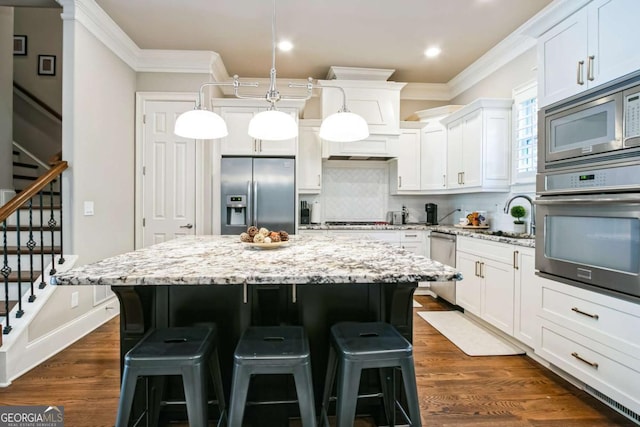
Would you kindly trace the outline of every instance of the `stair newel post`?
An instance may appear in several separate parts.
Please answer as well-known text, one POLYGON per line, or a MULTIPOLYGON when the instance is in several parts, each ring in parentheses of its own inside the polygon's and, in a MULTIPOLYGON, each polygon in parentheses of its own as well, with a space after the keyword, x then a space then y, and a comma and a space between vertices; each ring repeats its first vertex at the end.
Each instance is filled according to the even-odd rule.
POLYGON ((17 263, 18 297, 18 309, 16 313, 16 318, 21 318, 24 313, 22 306, 22 267, 21 263, 22 259, 21 236, 21 228, 20 213, 18 210, 16 213, 16 251, 17 263))
POLYGON ((40 224, 39 228, 40 232, 40 250, 41 272, 41 281, 39 285, 39 289, 46 287, 46 282, 44 281, 45 275, 45 269, 44 256, 45 252, 44 245, 44 219, 43 215, 44 210, 43 197, 43 193, 41 190, 39 193, 39 204, 40 224))
MULTIPOLYGON (((60 203, 59 219, 60 223, 60 237, 59 235, 60 243, 60 253, 58 261, 58 264, 62 264, 65 262, 63 244, 63 228, 62 230, 63 224, 63 214, 62 203, 60 203)), ((60 180, 59 193, 60 201, 62 201, 62 177, 60 174, 60 180)))
POLYGON ((49 273, 50 275, 54 275, 56 273, 55 264, 55 248, 54 230, 56 225, 56 221, 54 217, 54 200, 53 198, 54 194, 53 182, 51 182, 49 186, 49 190, 50 198, 49 196, 50 204, 50 218, 48 224, 50 230, 51 236, 51 269, 49 273))
POLYGON ((29 255, 30 265, 29 269, 30 279, 29 278, 30 286, 30 295, 28 301, 31 302, 35 301, 36 297, 34 291, 34 267, 33 269, 34 250, 36 246, 36 243, 33 238, 33 198, 31 198, 28 203, 29 215, 29 238, 27 242, 27 247, 29 250, 29 255))
POLYGON ((7 334, 11 331, 9 311, 9 274, 11 273, 11 269, 8 263, 7 233, 7 223, 5 219, 2 224, 3 240, 3 252, 4 256, 3 262, 3 266, 0 270, 1 273, 4 278, 5 300, 4 302, 6 315, 5 320, 5 325, 3 329, 3 334, 7 334))

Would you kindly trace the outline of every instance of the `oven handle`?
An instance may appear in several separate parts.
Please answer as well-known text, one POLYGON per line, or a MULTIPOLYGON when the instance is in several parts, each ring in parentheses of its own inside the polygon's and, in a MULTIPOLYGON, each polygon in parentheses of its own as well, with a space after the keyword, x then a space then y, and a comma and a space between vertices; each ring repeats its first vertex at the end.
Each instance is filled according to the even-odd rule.
POLYGON ((617 194, 614 196, 604 197, 600 195, 577 197, 559 197, 539 198, 534 201, 534 205, 555 205, 578 204, 582 204, 586 203, 593 204, 619 204, 640 203, 640 194, 617 194))

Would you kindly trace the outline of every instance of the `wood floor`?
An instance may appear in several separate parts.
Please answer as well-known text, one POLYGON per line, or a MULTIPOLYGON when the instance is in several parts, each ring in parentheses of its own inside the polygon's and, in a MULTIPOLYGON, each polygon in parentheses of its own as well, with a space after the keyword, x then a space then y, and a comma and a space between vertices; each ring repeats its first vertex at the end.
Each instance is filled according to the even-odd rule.
MULTIPOLYGON (((461 426, 516 427, 631 426, 636 425, 589 395, 579 390, 526 356, 468 357, 416 314, 414 320, 414 351, 423 425, 437 427, 461 426)), ((88 427, 113 426, 119 394, 119 319, 114 319, 62 352, 18 379, 9 388, 0 388, 0 405, 64 405, 65 425, 71 427, 88 427)), ((413 311, 450 309, 428 296, 416 296, 416 300, 425 306, 413 311)), ((362 419, 358 425, 367 426, 362 419)))

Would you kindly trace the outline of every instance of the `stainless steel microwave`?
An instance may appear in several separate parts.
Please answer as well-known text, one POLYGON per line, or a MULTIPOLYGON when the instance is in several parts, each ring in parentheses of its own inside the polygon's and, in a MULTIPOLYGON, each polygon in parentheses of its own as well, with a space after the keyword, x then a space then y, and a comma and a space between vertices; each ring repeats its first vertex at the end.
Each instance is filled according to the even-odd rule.
POLYGON ((620 155, 620 150, 631 149, 640 147, 640 82, 637 78, 631 81, 624 82, 575 98, 548 107, 539 111, 539 130, 544 156, 541 156, 540 170, 550 170, 561 167, 574 167, 578 165, 604 161, 620 155))

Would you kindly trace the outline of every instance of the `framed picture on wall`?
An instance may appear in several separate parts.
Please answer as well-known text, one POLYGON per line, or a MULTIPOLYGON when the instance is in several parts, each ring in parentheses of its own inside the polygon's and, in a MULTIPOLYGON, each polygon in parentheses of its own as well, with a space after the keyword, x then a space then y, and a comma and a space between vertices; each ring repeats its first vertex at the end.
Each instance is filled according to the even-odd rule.
POLYGON ((26 56, 27 54, 27 36, 25 35, 14 35, 13 54, 15 56, 26 56))
POLYGON ((38 75, 44 75, 55 76, 55 67, 56 57, 53 55, 38 55, 38 75))

